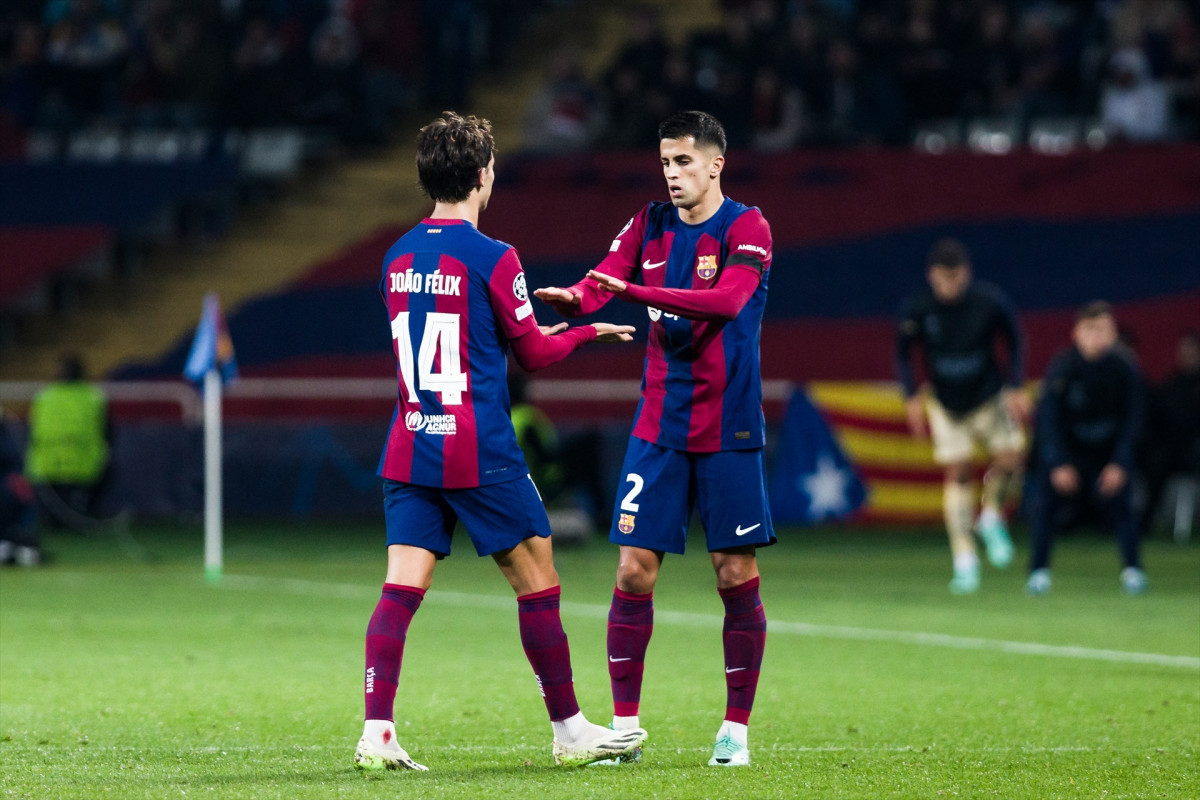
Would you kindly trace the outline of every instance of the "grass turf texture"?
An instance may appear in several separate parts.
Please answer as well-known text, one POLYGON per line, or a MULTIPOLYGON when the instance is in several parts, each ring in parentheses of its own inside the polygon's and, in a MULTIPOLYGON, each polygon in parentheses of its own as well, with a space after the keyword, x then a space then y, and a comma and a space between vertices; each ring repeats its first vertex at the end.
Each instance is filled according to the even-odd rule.
MULTIPOLYGON (((1200 792, 1200 550, 1152 540, 1145 549, 1152 590, 1137 598, 1119 593, 1115 548, 1106 538, 1074 537, 1057 552, 1054 593, 1044 598, 1025 598, 1021 570, 985 571, 982 592, 967 598, 947 594, 948 552, 941 533, 893 535, 838 530, 781 532, 781 544, 762 553, 763 593, 771 630, 751 731, 752 766, 731 770, 705 767, 724 708, 719 602, 704 552, 666 559, 656 597, 658 621, 648 656, 642 718, 651 735, 642 764, 617 768, 555 769, 550 758, 550 728, 517 636, 515 601, 497 570, 460 540, 457 554, 439 565, 433 588, 410 628, 397 710, 400 743, 431 772, 364 775, 351 768, 351 756, 360 731, 363 632, 379 591, 384 559, 378 526, 231 526, 226 535, 226 578, 216 587, 202 579, 201 532, 142 527, 134 533, 158 558, 151 563, 126 558, 115 541, 51 534, 52 565, 39 570, 3 569, 0 585, 0 796, 38 798, 602 798, 811 797, 1196 798, 1200 792), (1173 663, 1136 663, 1097 650, 1182 656, 1173 663), (996 650, 1005 641, 1080 648, 1046 653, 996 650)), ((610 713, 603 638, 616 551, 598 541, 556 552, 580 703, 592 720, 605 723, 610 713)))

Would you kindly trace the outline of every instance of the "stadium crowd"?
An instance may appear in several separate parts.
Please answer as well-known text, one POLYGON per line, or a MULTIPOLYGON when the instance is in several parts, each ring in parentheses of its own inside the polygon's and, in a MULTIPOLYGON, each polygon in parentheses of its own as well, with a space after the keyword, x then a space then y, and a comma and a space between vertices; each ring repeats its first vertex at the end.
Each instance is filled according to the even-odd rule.
POLYGON ((1022 140, 1032 120, 1065 115, 1101 119, 1110 138, 1136 140, 1195 137, 1200 131, 1200 14, 1197 3, 1180 0, 945 0, 724 0, 721 29, 701 31, 677 45, 653 8, 644 6, 631 22, 628 40, 597 82, 587 80, 574 51, 565 48, 553 58, 550 81, 531 105, 528 122, 531 143, 545 151, 628 146, 653 140, 656 122, 677 108, 703 108, 726 122, 731 146, 778 150, 802 146, 902 145, 911 143, 918 127, 931 121, 997 118, 1014 122, 1022 140))
POLYGON ((382 142, 396 113, 421 105, 460 106, 466 102, 475 68, 502 62, 514 32, 545 0, 265 0, 10 0, 0 14, 0 130, 12 136, 35 127, 61 131, 99 124, 126 127, 251 127, 300 124, 325 126, 346 144, 382 142))
MULTIPOLYGON (((653 139, 656 122, 679 108, 702 108, 727 121, 731 146, 775 150, 801 146, 906 145, 923 122, 980 118, 1012 119, 1021 131, 1038 118, 1072 115, 1101 119, 1112 137, 1139 140, 1200 136, 1200 3, 1186 0, 722 0, 722 26, 694 33, 678 44, 651 5, 631 13, 628 41, 596 81, 585 75, 576 47, 549 54, 548 80, 529 102, 527 136, 531 149, 550 152, 596 147, 631 147, 653 139)), ((64 131, 97 124, 126 127, 323 126, 350 145, 383 142, 397 113, 424 107, 462 107, 477 71, 505 63, 521 26, 553 0, 11 0, 0 15, 0 142, 34 128, 64 131)))

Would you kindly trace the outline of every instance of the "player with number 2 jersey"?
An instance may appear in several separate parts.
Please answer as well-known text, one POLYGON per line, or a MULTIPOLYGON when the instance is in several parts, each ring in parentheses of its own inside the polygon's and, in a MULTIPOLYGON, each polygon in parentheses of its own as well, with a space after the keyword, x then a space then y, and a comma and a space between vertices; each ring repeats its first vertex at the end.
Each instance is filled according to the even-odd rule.
POLYGON ((726 139, 720 122, 704 112, 679 113, 660 125, 660 157, 671 203, 651 202, 620 231, 602 262, 574 287, 539 289, 535 294, 568 317, 592 313, 614 297, 647 307, 650 324, 641 395, 623 467, 610 539, 621 547, 608 631, 609 669, 614 699, 614 728, 637 728, 645 654, 653 626, 653 590, 665 552, 683 554, 693 508, 700 518, 726 612, 724 638, 727 705, 710 766, 748 765, 747 726, 757 684, 765 642, 766 618, 760 598, 756 548, 775 543, 765 486, 764 435, 759 347, 772 251, 770 228, 760 212, 723 196, 720 186, 726 139))

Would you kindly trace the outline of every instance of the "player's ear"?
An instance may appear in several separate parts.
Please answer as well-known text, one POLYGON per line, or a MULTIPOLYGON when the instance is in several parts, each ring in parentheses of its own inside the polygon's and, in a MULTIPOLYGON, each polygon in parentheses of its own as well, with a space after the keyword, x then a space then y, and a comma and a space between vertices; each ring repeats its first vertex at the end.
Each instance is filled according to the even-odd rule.
POLYGON ((712 160, 710 164, 710 177, 715 178, 719 175, 723 168, 725 160, 723 155, 717 154, 712 160))

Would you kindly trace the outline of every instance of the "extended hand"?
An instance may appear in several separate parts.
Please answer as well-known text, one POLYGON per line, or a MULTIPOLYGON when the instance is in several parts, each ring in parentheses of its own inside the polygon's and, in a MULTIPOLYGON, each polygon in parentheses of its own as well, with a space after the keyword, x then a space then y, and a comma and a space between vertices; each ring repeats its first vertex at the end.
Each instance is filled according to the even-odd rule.
POLYGON ((568 328, 568 322, 561 322, 554 325, 546 326, 538 325, 539 329, 543 335, 550 336, 558 333, 568 328))
POLYGON ((618 325, 607 323, 592 323, 592 327, 597 331, 597 342, 627 342, 632 341, 632 335, 636 329, 632 326, 626 325, 618 325))
POLYGON ((617 295, 627 290, 627 286, 626 282, 612 276, 591 269, 586 276, 598 283, 601 289, 617 295))
POLYGON ((534 290, 534 296, 547 303, 552 305, 556 304, 573 305, 577 306, 581 303, 578 295, 564 288, 556 287, 546 287, 534 290))

